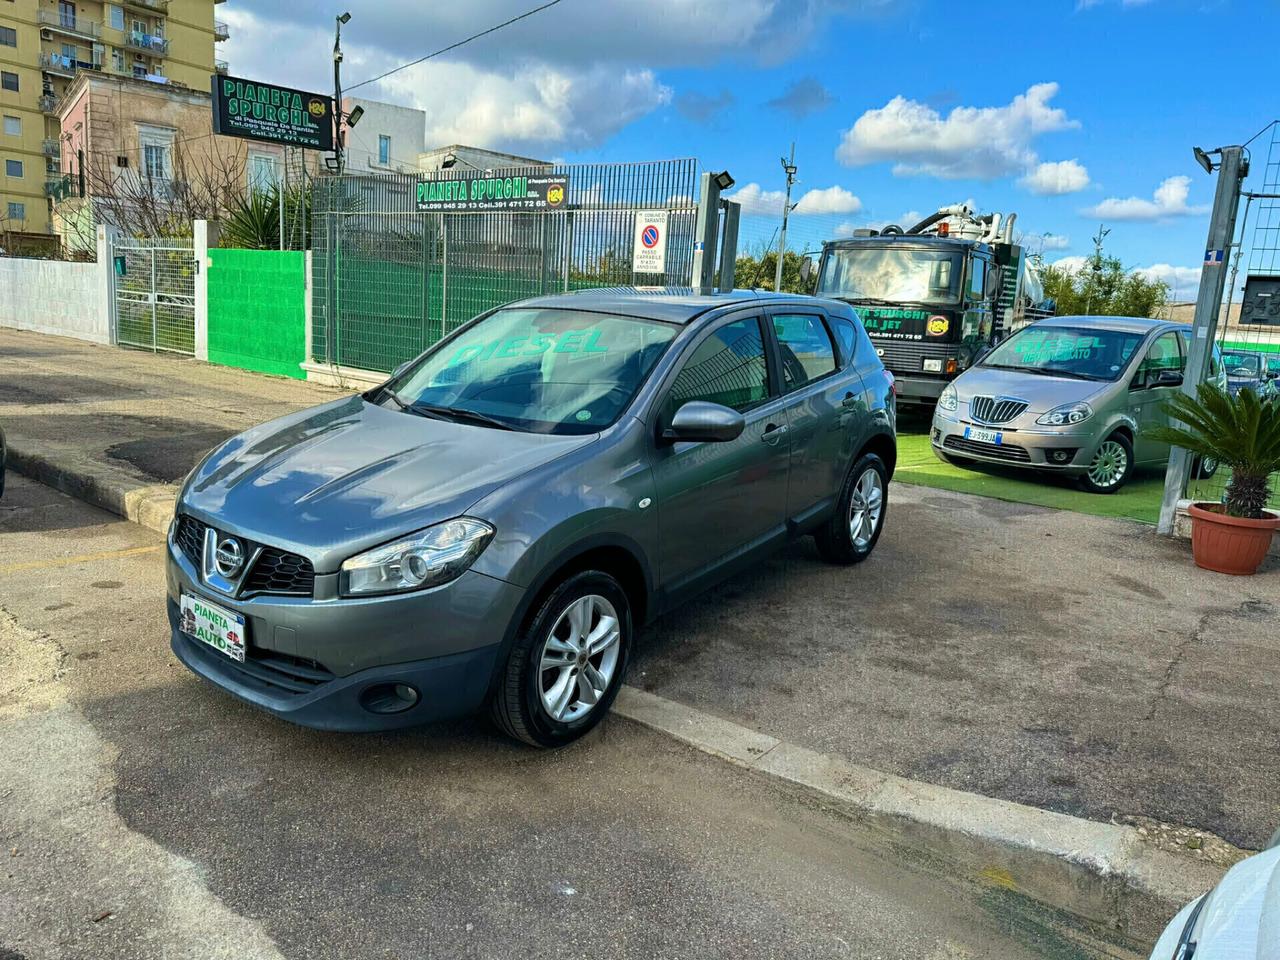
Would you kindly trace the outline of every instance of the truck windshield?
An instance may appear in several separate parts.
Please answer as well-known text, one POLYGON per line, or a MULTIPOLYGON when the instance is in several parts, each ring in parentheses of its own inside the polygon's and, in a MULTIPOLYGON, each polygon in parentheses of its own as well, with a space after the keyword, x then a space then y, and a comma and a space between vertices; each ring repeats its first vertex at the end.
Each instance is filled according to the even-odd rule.
POLYGON ((992 350, 981 362, 979 366, 1080 379, 1113 381, 1119 379, 1144 337, 1144 333, 1088 328, 1032 325, 1018 332, 992 350))
POLYGON ((1223 357, 1228 376, 1237 378, 1262 376, 1261 356, 1255 354, 1236 352, 1224 352, 1223 357))
POLYGON ((826 259, 817 291, 819 295, 849 300, 874 300, 890 302, 956 303, 958 299, 963 257, 960 252, 888 247, 867 246, 832 250, 826 259))

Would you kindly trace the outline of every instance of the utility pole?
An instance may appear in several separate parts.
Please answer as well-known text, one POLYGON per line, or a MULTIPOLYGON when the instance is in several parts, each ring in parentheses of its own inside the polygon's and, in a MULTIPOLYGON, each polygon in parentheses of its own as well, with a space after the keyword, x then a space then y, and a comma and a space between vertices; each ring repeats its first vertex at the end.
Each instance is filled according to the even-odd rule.
POLYGON ((341 70, 343 55, 341 49, 341 27, 351 19, 350 12, 345 12, 335 17, 335 42, 333 50, 334 74, 334 149, 337 173, 341 176, 344 166, 344 145, 341 70))
POLYGON ((792 187, 796 181, 795 146, 794 140, 791 145, 790 159, 781 158, 781 164, 786 176, 786 189, 778 253, 775 271, 774 292, 781 292, 784 255, 786 247, 786 236, 788 220, 791 209, 790 199, 792 187))
POLYGON ((1092 267, 1094 278, 1093 284, 1089 288, 1086 309, 1086 315, 1092 315, 1092 300, 1093 292, 1100 279, 1102 267, 1102 255, 1103 241, 1111 231, 1100 223, 1098 233, 1092 238, 1095 248, 1095 254, 1093 260, 1092 267))
MULTIPOLYGON (((1199 386, 1205 379, 1216 334, 1226 279, 1226 254, 1232 243, 1241 193, 1241 182, 1248 172, 1248 163, 1243 162, 1243 146, 1228 146, 1211 152, 1219 155, 1218 180, 1211 217, 1182 390, 1188 396, 1195 397, 1199 386)), ((1172 535, 1175 527, 1177 504, 1185 491, 1190 471, 1191 456, 1185 449, 1174 447, 1169 462, 1158 526, 1159 534, 1172 535)), ((1208 173, 1216 167, 1208 154, 1196 147, 1196 159, 1208 173)))

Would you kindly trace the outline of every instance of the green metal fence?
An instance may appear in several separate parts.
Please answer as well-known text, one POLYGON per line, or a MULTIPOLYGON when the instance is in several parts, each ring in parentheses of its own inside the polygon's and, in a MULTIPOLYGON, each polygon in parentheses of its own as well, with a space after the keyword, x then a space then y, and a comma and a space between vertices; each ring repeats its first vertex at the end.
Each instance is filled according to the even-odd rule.
POLYGON ((566 194, 557 206, 533 210, 418 210, 418 183, 479 179, 479 172, 450 170, 421 175, 351 175, 316 180, 313 197, 313 313, 310 355, 316 361, 386 373, 471 317, 502 304, 545 293, 620 284, 688 285, 691 281, 698 173, 694 159, 640 164, 566 165, 509 168, 488 173, 497 178, 567 176, 566 194), (637 211, 668 211, 665 273, 654 275, 634 275, 632 256, 637 211))

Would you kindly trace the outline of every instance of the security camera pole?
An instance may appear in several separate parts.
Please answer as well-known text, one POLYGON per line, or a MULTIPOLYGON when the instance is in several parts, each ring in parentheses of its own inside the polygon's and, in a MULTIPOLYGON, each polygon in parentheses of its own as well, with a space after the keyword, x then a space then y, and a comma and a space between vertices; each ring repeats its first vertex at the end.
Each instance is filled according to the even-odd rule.
POLYGON ((352 18, 348 11, 335 17, 335 42, 333 51, 334 73, 334 122, 335 126, 334 149, 337 173, 341 175, 344 168, 344 142, 342 107, 341 65, 343 58, 341 47, 341 27, 352 18))
MULTIPOLYGON (((1228 146, 1209 152, 1221 156, 1216 166, 1219 173, 1209 230, 1182 390, 1193 398, 1207 374, 1226 282, 1227 255, 1232 243, 1241 193, 1241 182, 1248 172, 1248 166, 1243 161, 1243 146, 1228 146)), ((1189 478, 1191 457, 1186 450, 1175 447, 1171 452, 1157 532, 1172 536, 1175 527, 1177 504, 1184 492, 1189 478)), ((1216 167, 1211 157, 1199 148, 1194 149, 1196 160, 1209 173, 1216 167)))
POLYGON ((786 176, 786 191, 783 210, 783 215, 775 273, 774 292, 781 292, 784 254, 786 247, 786 236, 788 219, 791 208, 790 198, 792 187, 796 181, 797 168, 795 164, 795 143, 792 141, 789 162, 785 157, 780 160, 786 176))

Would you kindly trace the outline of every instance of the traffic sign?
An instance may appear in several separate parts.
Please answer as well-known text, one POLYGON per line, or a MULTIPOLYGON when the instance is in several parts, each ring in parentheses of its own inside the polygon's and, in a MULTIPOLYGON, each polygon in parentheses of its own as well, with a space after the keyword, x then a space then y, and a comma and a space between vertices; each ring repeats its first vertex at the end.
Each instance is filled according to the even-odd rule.
POLYGON ((653 210, 649 211, 638 211, 636 215, 633 257, 633 274, 664 274, 669 212, 665 210, 653 210))

